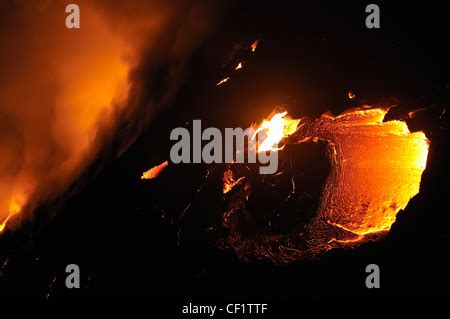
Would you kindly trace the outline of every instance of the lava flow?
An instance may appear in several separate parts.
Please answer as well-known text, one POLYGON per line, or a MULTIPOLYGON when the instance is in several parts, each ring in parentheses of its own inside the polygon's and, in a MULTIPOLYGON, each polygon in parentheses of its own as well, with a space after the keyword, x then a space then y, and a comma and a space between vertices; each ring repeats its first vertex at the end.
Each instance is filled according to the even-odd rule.
MULTIPOLYGON (((399 121, 382 122, 388 110, 377 108, 351 109, 335 117, 327 113, 316 119, 302 118, 293 126, 291 121, 281 122, 275 128, 277 138, 269 143, 300 144, 306 142, 324 142, 327 146, 327 156, 331 166, 331 171, 322 190, 318 211, 305 225, 297 225, 287 234, 276 233, 256 222, 254 217, 257 212, 249 211, 248 198, 253 190, 247 185, 252 183, 248 177, 246 187, 236 187, 235 192, 230 192, 231 185, 224 187, 230 195, 228 206, 223 218, 224 224, 230 231, 225 243, 235 249, 243 259, 260 258, 270 259, 277 263, 285 263, 295 260, 313 257, 320 253, 336 247, 353 247, 371 239, 379 238, 389 230, 395 221, 397 213, 406 207, 410 199, 418 193, 422 174, 426 166, 429 142, 424 133, 420 132, 411 133, 405 122, 399 121), (280 134, 286 127, 296 127, 295 132, 289 131, 289 134, 280 134)), ((295 183, 289 196, 295 196, 295 183)), ((253 180, 262 180, 262 176, 254 175, 253 180)))
POLYGON ((287 111, 279 113, 275 113, 269 120, 264 120, 260 125, 255 128, 255 133, 253 138, 261 131, 265 130, 265 139, 258 145, 257 150, 258 152, 269 151, 277 151, 283 149, 283 147, 278 147, 278 146, 282 139, 287 137, 291 135, 296 132, 300 119, 292 119, 287 115, 287 111))
MULTIPOLYGON (((327 149, 326 155, 331 167, 330 172, 322 189, 317 211, 307 218, 302 206, 295 208, 295 212, 303 222, 292 226, 288 232, 281 233, 273 230, 272 225, 261 225, 261 204, 259 209, 252 208, 249 201, 253 194, 261 191, 253 185, 268 185, 270 200, 277 201, 277 183, 270 178, 278 179, 288 172, 282 167, 272 177, 256 173, 255 167, 235 163, 225 165, 222 178, 226 207, 222 217, 223 226, 228 229, 228 235, 222 242, 224 247, 232 247, 242 259, 269 259, 278 264, 282 264, 301 259, 312 258, 333 248, 342 247, 355 247, 365 242, 380 238, 389 231, 396 218, 398 212, 406 207, 410 199, 418 193, 422 174, 426 167, 429 145, 429 141, 423 132, 410 132, 405 122, 396 120, 382 122, 389 109, 367 107, 351 109, 335 117, 327 113, 316 119, 307 118, 293 119, 288 116, 286 111, 273 114, 259 125, 253 125, 256 133, 264 129, 265 139, 256 144, 257 152, 276 151, 280 158, 290 158, 291 190, 287 197, 275 205, 279 215, 284 213, 282 206, 286 203, 302 196, 296 189, 294 178, 296 168, 292 166, 292 150, 297 145, 308 142, 325 143, 327 149), (284 148, 290 144, 290 151, 284 148)), ((166 161, 144 173, 142 179, 155 178, 168 166, 166 161)))
POLYGON ((7 216, 0 225, 0 232, 2 232, 6 226, 6 225, 10 218, 19 213, 21 210, 23 206, 25 201, 25 197, 21 195, 17 194, 10 200, 8 210, 8 214, 7 216))

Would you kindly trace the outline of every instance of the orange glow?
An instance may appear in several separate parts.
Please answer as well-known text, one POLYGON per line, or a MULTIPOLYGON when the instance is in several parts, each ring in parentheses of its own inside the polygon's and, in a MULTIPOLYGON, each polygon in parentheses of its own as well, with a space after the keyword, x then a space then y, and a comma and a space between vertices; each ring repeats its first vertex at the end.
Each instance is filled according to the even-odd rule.
POLYGON ((429 146, 429 142, 424 133, 420 132, 411 133, 404 121, 394 121, 382 122, 387 111, 379 109, 370 109, 350 112, 330 119, 327 128, 322 128, 323 132, 335 130, 335 136, 333 142, 337 154, 334 159, 336 161, 326 187, 330 193, 325 199, 321 213, 325 216, 328 223, 341 229, 360 236, 389 230, 395 221, 397 213, 406 207, 410 199, 418 193, 422 174, 426 167, 429 146))
POLYGON ((260 125, 255 131, 254 138, 257 133, 263 130, 265 131, 266 137, 257 147, 258 152, 271 151, 269 150, 276 151, 282 149, 282 146, 280 149, 278 146, 282 139, 287 137, 293 134, 297 129, 298 124, 300 123, 300 119, 293 119, 288 116, 286 110, 285 112, 277 113, 272 116, 269 120, 264 120, 260 125))
MULTIPOLYGON (((328 149, 326 153, 330 163, 331 169, 322 191, 317 211, 313 217, 303 225, 305 231, 300 235, 294 231, 285 235, 268 232, 247 218, 259 212, 249 212, 246 204, 251 189, 239 189, 232 199, 223 215, 223 224, 231 230, 227 241, 241 257, 266 258, 282 264, 301 259, 312 258, 323 252, 339 247, 355 247, 367 241, 379 239, 388 232, 395 221, 398 213, 406 208, 411 198, 419 193, 422 174, 426 168, 429 146, 429 141, 423 132, 410 132, 405 122, 396 120, 383 122, 388 109, 365 107, 356 109, 351 109, 337 116, 327 113, 316 119, 303 118, 298 120, 290 119, 285 112, 276 114, 261 124, 257 130, 266 129, 269 137, 260 146, 259 151, 278 149, 272 145, 291 135, 285 143, 300 144, 306 142, 324 142, 328 149), (251 235, 240 227, 242 219, 253 230, 251 235), (256 228, 257 238, 251 237, 256 228)), ((224 192, 236 186, 230 182, 231 187, 224 184, 224 192)), ((224 181, 232 174, 225 172, 224 181)))
POLYGON ((165 170, 168 165, 168 161, 166 161, 158 165, 157 165, 147 171, 142 174, 141 179, 153 179, 157 177, 165 170))
POLYGON ((5 228, 7 223, 10 219, 12 216, 17 214, 21 211, 23 206, 25 203, 25 196, 22 194, 18 195, 16 195, 12 197, 9 203, 8 215, 7 216, 0 225, 0 234, 5 228))
MULTIPOLYGON (((85 10, 84 17, 85 27, 73 32, 55 26, 59 24, 60 8, 56 5, 51 5, 41 14, 37 15, 35 23, 24 26, 26 30, 35 24, 38 29, 32 31, 47 35, 41 44, 24 36, 5 40, 14 44, 5 45, 13 50, 24 45, 32 45, 28 51, 21 53, 21 62, 14 70, 15 76, 10 80, 8 89, 0 88, 0 93, 2 97, 0 114, 4 112, 14 114, 18 124, 18 133, 7 136, 6 141, 0 138, 1 156, 5 152, 6 159, 0 161, 0 230, 5 228, 13 215, 22 214, 24 206, 31 209, 35 208, 39 201, 53 198, 66 189, 91 161, 100 145, 102 135, 119 120, 118 113, 124 108, 129 86, 128 73, 130 65, 123 57, 135 48, 125 46, 123 38, 113 31, 103 15, 94 7, 85 10), (34 202, 28 203, 29 199, 22 196, 25 191, 34 202), (15 163, 20 163, 20 170, 15 169, 15 163), (23 148, 19 149, 17 145, 20 140, 23 148), (31 85, 28 79, 35 79, 31 85)), ((28 34, 34 33, 22 31, 28 34)))
POLYGON ((231 77, 227 77, 223 79, 216 84, 218 86, 222 85, 222 84, 227 82, 230 78, 231 77))
POLYGON ((9 214, 0 225, 0 233, 3 232, 4 228, 5 230, 6 224, 13 215, 14 214, 9 214))
POLYGON ((353 99, 357 96, 350 90, 348 93, 348 97, 349 99, 353 99))
POLYGON ((257 48, 258 44, 260 40, 257 40, 253 42, 251 46, 252 53, 253 52, 255 52, 257 48))
MULTIPOLYGON (((412 119, 413 118, 419 113, 427 109, 423 108, 419 108, 419 109, 412 111, 408 112, 408 117, 412 119)), ((444 111, 445 113, 445 108, 444 111)))
POLYGON ((223 179, 223 193, 225 194, 232 190, 236 185, 241 184, 241 183, 245 177, 240 177, 239 179, 235 180, 233 172, 229 169, 228 169, 224 172, 223 179))
POLYGON ((64 25, 66 14, 60 1, 50 1, 37 5, 22 0, 6 6, 9 18, 0 20, 2 38, 2 51, 0 55, 0 161, 0 226, 3 230, 13 215, 26 216, 43 203, 55 199, 66 191, 95 160, 102 162, 116 156, 121 156, 159 111, 169 103, 182 83, 190 57, 202 43, 211 25, 215 6, 200 4, 186 7, 183 3, 164 1, 116 1, 113 6, 107 1, 77 0, 81 11, 81 29, 69 30, 64 25), (152 72, 160 73, 160 66, 165 66, 164 73, 170 81, 161 81, 162 86, 154 90, 147 87, 144 79, 152 72), (13 199, 23 193, 28 194, 22 201, 13 199), (113 145, 110 152, 105 152, 105 147, 113 145))

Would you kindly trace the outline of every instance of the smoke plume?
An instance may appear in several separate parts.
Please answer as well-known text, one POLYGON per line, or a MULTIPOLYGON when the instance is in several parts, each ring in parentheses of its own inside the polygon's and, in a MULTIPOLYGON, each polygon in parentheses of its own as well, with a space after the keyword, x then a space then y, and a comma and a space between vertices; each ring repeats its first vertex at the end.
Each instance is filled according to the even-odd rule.
POLYGON ((25 1, 1 1, 0 6, 0 37, 2 44, 0 57, 0 232, 12 216, 25 216, 43 202, 62 194, 93 161, 114 141, 116 155, 120 155, 134 140, 160 109, 166 106, 181 84, 186 71, 189 59, 205 38, 217 11, 205 2, 179 1, 75 1, 80 9, 80 29, 67 29, 65 25, 67 1, 25 1))

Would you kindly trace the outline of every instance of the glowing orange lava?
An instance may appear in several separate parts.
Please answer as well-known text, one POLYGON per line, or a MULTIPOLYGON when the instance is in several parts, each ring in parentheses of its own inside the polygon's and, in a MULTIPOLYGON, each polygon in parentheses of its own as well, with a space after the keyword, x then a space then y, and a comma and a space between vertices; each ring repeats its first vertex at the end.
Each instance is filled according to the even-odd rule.
POLYGON ((0 233, 5 229, 6 225, 12 216, 19 213, 22 209, 22 208, 25 203, 25 196, 22 194, 18 194, 14 196, 10 199, 9 205, 8 214, 6 218, 4 219, 0 225, 0 233))
POLYGON ((349 91, 348 93, 348 97, 349 99, 353 99, 357 96, 352 92, 354 91, 349 91))
POLYGON ((293 119, 287 116, 287 111, 283 112, 277 113, 272 116, 269 120, 265 120, 256 128, 254 137, 258 132, 265 130, 266 137, 257 147, 258 152, 268 151, 272 150, 273 151, 279 150, 283 148, 278 146, 282 139, 287 137, 293 134, 297 129, 298 124, 300 123, 300 119, 293 119))
MULTIPOLYGON (((405 122, 396 120, 383 122, 388 109, 363 107, 349 110, 335 117, 327 113, 314 120, 306 118, 296 120, 289 118, 285 112, 276 114, 269 120, 264 121, 257 130, 267 129, 268 138, 259 146, 259 150, 281 150, 273 146, 288 136, 292 136, 284 143, 299 144, 310 141, 327 143, 327 155, 331 165, 331 170, 321 194, 318 211, 298 232, 293 229, 291 233, 281 234, 268 232, 252 220, 250 216, 259 212, 249 212, 246 204, 250 189, 239 186, 230 198, 229 205, 223 216, 224 225, 231 230, 226 242, 244 259, 255 258, 266 258, 281 264, 301 259, 310 258, 336 247, 355 247, 367 241, 379 238, 389 231, 399 211, 405 209, 412 197, 419 193, 422 174, 426 167, 429 145, 429 141, 423 132, 410 132, 405 122), (251 230, 248 234, 245 229, 251 230)), ((294 191, 290 196, 296 196, 294 191)))
POLYGON ((158 165, 157 165, 147 171, 142 174, 141 179, 153 179, 159 176, 164 169, 168 166, 168 161, 166 161, 158 165))
POLYGON ((257 40, 253 42, 251 46, 252 53, 253 52, 255 52, 259 43, 260 40, 257 40))
POLYGON ((225 194, 232 190, 235 186, 240 184, 243 180, 246 177, 241 177, 236 180, 232 171, 228 169, 224 172, 223 179, 223 193, 225 194))
POLYGON ((327 138, 333 147, 334 153, 332 171, 326 186, 328 193, 324 194, 321 210, 318 215, 323 214, 321 218, 330 224, 357 235, 365 235, 389 230, 391 226, 395 221, 397 213, 406 207, 410 199, 418 193, 422 174, 426 166, 429 142, 424 133, 420 132, 411 133, 405 122, 395 121, 382 122, 388 111, 379 109, 370 109, 348 112, 336 117, 322 118, 319 123, 317 138, 322 139, 327 138))

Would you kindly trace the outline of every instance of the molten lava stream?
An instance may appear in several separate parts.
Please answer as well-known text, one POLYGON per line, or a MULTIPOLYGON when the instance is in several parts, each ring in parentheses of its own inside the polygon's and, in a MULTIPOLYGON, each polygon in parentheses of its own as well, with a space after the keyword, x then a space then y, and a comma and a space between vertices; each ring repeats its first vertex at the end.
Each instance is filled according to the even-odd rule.
MULTIPOLYGON (((371 108, 349 110, 336 117, 326 114, 315 120, 303 118, 295 122, 283 120, 285 113, 273 117, 271 121, 266 121, 259 127, 268 131, 267 145, 263 142, 260 146, 263 150, 272 149, 276 142, 295 144, 311 141, 321 141, 326 143, 328 148, 327 155, 331 165, 331 171, 323 188, 318 211, 303 229, 302 233, 298 233, 294 230, 288 235, 272 233, 263 230, 255 231, 258 227, 247 208, 246 199, 251 190, 232 185, 240 188, 230 196, 228 208, 224 214, 224 224, 230 230, 227 242, 244 258, 268 258, 277 263, 284 263, 300 259, 309 258, 335 247, 356 246, 368 240, 378 238, 389 230, 395 221, 397 213, 406 207, 410 199, 418 193, 422 174, 425 169, 428 154, 429 142, 424 133, 420 132, 411 133, 405 122, 395 121, 383 122, 387 109, 371 108), (253 229, 249 234, 244 229, 253 229)), ((281 153, 283 148, 277 148, 281 153)))

